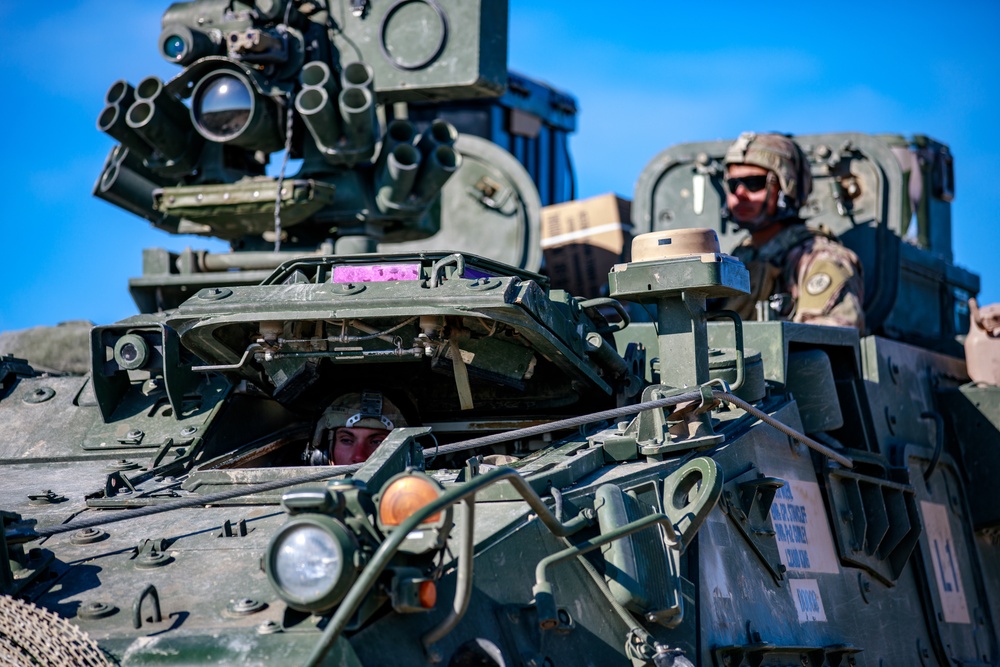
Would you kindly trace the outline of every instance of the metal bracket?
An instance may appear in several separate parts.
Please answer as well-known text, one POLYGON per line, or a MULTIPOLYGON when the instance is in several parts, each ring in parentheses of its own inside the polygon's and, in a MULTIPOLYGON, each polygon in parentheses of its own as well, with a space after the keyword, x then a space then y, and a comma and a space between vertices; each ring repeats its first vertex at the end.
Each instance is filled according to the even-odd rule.
POLYGON ((134 486, 128 478, 120 471, 114 471, 108 475, 105 485, 104 496, 107 498, 111 498, 120 494, 135 494, 136 490, 134 486))
POLYGON ((172 562, 174 559, 165 552, 168 544, 165 539, 160 538, 158 539, 145 539, 140 542, 135 549, 136 555, 134 559, 135 567, 141 569, 150 569, 157 568, 172 562))
POLYGON ((363 482, 372 494, 376 494, 390 478, 408 469, 424 470, 423 448, 416 440, 430 432, 430 427, 401 427, 392 431, 374 453, 354 475, 354 480, 363 482))
POLYGON ((779 585, 783 581, 786 568, 781 562, 773 524, 770 515, 770 510, 777 489, 785 485, 786 481, 772 477, 767 477, 753 469, 725 484, 720 507, 732 520, 734 525, 748 542, 763 564, 779 585))
POLYGON ((240 519, 235 525, 229 519, 224 522, 220 531, 216 536, 220 538, 227 537, 246 537, 253 529, 247 527, 246 519, 240 519))
POLYGON ((480 454, 467 459, 465 467, 459 471, 456 483, 460 483, 469 481, 480 475, 480 467, 483 462, 483 458, 480 454))
POLYGON ((726 667, 746 667, 763 664, 790 664, 813 665, 825 667, 853 667, 856 663, 855 655, 863 650, 848 644, 841 644, 826 646, 782 646, 763 641, 758 641, 742 646, 727 646, 714 649, 715 662, 726 667))
POLYGON ((29 549, 26 553, 22 544, 36 537, 33 528, 35 523, 34 519, 22 520, 20 515, 12 512, 0 511, 0 594, 15 595, 45 570, 54 558, 52 552, 36 548, 29 549))
MULTIPOLYGON (((684 451, 705 449, 722 443, 725 436, 714 433, 708 413, 718 404, 711 391, 711 385, 701 386, 702 400, 676 406, 668 415, 663 408, 647 410, 639 414, 628 430, 635 433, 639 443, 639 453, 643 456, 658 458, 684 451)), ((661 385, 652 385, 643 391, 642 402, 656 400, 691 391, 689 388, 671 388, 661 385)))

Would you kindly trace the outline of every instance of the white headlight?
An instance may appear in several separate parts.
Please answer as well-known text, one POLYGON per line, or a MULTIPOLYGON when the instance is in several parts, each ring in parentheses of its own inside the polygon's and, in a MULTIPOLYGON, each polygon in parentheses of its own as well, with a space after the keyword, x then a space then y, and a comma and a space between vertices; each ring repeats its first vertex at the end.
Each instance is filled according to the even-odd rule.
POLYGON ((276 545, 275 560, 275 577, 278 585, 294 597, 305 600, 321 598, 337 580, 343 565, 343 559, 339 546, 332 535, 318 527, 305 524, 284 535, 282 540, 276 545))
POLYGON ((357 544, 351 533, 340 521, 328 516, 310 513, 296 516, 278 530, 272 538, 265 562, 267 573, 278 594, 293 608, 309 611, 323 611, 332 607, 341 599, 355 579, 357 544))

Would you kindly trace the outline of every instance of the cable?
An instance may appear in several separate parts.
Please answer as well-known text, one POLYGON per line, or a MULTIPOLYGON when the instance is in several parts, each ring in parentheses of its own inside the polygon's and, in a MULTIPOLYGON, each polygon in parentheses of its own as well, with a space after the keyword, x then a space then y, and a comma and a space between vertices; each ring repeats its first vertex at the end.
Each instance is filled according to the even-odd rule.
POLYGON ((835 461, 848 468, 853 468, 853 460, 847 457, 780 422, 764 412, 728 392, 713 392, 716 396, 728 402, 733 404, 792 438, 802 443, 821 454, 835 461))
MULTIPOLYGON (((215 503, 253 494, 321 480, 355 471, 364 464, 359 463, 343 466, 329 466, 320 471, 290 479, 278 480, 254 485, 248 488, 236 489, 184 499, 179 501, 117 512, 109 516, 97 517, 39 529, 35 531, 38 536, 45 537, 133 518, 138 518, 163 512, 215 503)), ((443 455, 568 428, 573 428, 586 423, 622 416, 632 415, 647 409, 663 407, 701 398, 701 392, 689 392, 684 394, 601 412, 486 436, 427 450, 435 455, 443 455)))
POLYGON ((117 512, 110 515, 66 523, 51 527, 39 529, 35 531, 38 536, 45 537, 67 532, 155 514, 163 512, 215 503, 240 497, 300 484, 318 481, 331 477, 355 471, 364 464, 360 463, 343 466, 327 466, 320 471, 290 479, 277 480, 253 485, 249 488, 236 489, 187 498, 177 501, 117 512))
MULTIPOLYGON (((254 494, 326 479, 358 470, 364 463, 342 466, 329 466, 309 474, 290 479, 276 480, 237 489, 188 498, 174 502, 115 512, 111 515, 76 521, 36 530, 37 536, 44 537, 174 510, 211 504, 254 494)), ((425 454, 445 455, 560 430, 575 428, 585 424, 631 416, 646 410, 672 406, 691 401, 704 399, 701 391, 690 391, 682 394, 524 428, 471 439, 449 445, 425 449, 425 454)), ((755 407, 728 392, 713 392, 714 397, 733 404, 783 433, 848 468, 853 468, 853 461, 845 456, 782 423, 755 407)))

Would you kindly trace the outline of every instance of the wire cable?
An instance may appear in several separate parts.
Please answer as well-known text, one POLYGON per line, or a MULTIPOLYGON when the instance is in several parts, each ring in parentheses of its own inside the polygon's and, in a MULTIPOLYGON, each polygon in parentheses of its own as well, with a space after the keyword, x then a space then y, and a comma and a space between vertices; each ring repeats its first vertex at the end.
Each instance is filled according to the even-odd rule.
MULTIPOLYGON (((321 470, 293 478, 260 483, 247 487, 182 499, 177 501, 121 511, 108 515, 75 521, 35 530, 37 536, 44 537, 174 510, 213 504, 223 501, 311 482, 317 482, 359 470, 363 463, 341 466, 327 466, 321 470)), ((585 424, 631 416, 646 410, 673 406, 691 401, 704 399, 701 391, 692 391, 668 397, 514 430, 475 438, 447 445, 426 448, 424 453, 441 456, 566 429, 576 428, 585 424)), ((853 468, 853 461, 848 457, 783 424, 766 413, 728 392, 712 392, 713 397, 733 404, 783 433, 848 468, 853 468)))

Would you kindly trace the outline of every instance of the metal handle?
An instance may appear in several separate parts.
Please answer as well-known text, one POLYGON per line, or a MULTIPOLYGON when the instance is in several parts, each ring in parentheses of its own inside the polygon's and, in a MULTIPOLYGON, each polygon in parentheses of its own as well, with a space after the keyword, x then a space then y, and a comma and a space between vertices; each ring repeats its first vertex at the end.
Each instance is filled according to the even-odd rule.
POLYGON ((598 329, 598 333, 604 334, 622 330, 630 324, 630 318, 624 306, 618 300, 608 297, 600 297, 581 301, 578 305, 582 310, 602 306, 608 306, 615 310, 621 319, 621 323, 615 324, 610 324, 606 327, 602 327, 598 329))
POLYGON ((446 266, 454 264, 456 267, 456 272, 460 278, 465 272, 465 259, 463 255, 456 253, 447 256, 434 263, 431 268, 431 278, 430 287, 434 288, 439 286, 439 274, 446 266))
POLYGON ((734 327, 734 333, 736 352, 736 380, 730 388, 730 392, 735 392, 741 388, 744 382, 745 376, 744 345, 742 327, 742 319, 735 311, 729 310, 719 310, 707 314, 707 319, 716 319, 720 318, 732 320, 734 327))
POLYGON ((944 424, 943 417, 936 411, 930 410, 922 413, 920 418, 933 420, 935 423, 935 432, 936 438, 935 443, 935 447, 927 468, 923 476, 926 482, 929 482, 935 471, 943 451, 944 441, 944 424))
POLYGON ((142 625, 142 606, 145 598, 149 597, 152 601, 153 609, 153 613, 151 617, 151 622, 159 624, 162 620, 162 615, 160 607, 158 591, 153 584, 148 584, 143 590, 133 604, 133 625, 135 629, 140 629, 142 625))

